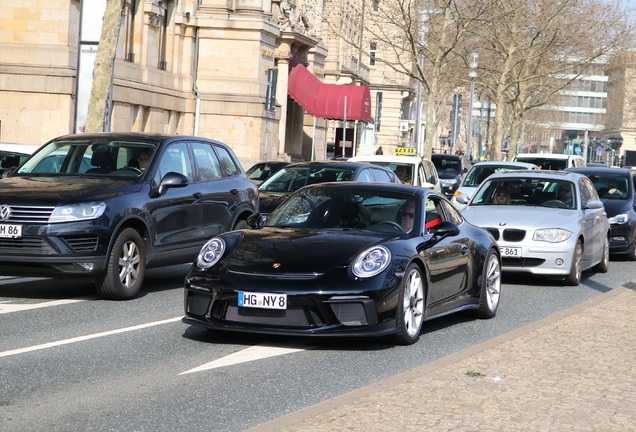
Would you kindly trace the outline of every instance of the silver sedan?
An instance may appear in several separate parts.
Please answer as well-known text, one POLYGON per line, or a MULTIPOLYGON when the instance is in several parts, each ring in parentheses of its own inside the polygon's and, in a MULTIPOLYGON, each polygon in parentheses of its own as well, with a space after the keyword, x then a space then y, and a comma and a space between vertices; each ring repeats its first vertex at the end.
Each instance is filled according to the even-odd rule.
POLYGON ((591 181, 585 175, 559 171, 514 171, 491 175, 480 187, 470 201, 466 195, 457 196, 458 203, 467 204, 462 214, 470 222, 489 231, 497 241, 501 250, 503 271, 537 274, 564 280, 567 285, 576 285, 580 283, 582 271, 593 268, 596 272, 607 272, 609 263, 609 224, 605 210, 591 181))

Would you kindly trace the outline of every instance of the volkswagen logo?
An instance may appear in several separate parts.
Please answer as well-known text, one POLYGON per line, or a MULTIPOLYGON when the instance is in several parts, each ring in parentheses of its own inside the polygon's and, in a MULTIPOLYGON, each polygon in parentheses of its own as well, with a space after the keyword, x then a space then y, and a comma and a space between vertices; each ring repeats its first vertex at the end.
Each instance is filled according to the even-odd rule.
POLYGON ((5 221, 10 217, 11 213, 11 208, 7 205, 1 205, 0 208, 0 221, 5 221))

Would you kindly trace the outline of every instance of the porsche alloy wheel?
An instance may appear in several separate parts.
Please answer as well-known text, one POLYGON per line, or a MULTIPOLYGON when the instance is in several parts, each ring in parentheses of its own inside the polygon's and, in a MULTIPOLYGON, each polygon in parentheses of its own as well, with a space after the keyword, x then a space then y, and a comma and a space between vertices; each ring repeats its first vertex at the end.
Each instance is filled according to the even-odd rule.
POLYGON ((146 258, 144 242, 138 232, 131 228, 126 228, 118 236, 108 257, 107 268, 104 273, 97 278, 96 283, 96 287, 100 297, 108 299, 125 300, 133 298, 137 293, 142 285, 145 271, 145 264, 146 258))
POLYGON ((496 314, 500 298, 501 284, 501 266, 500 259, 496 252, 491 249, 488 254, 485 261, 481 287, 479 308, 476 315, 481 318, 493 318, 496 314))
POLYGON ((394 336, 394 340, 396 344, 407 345, 415 343, 419 338, 420 333, 424 316, 424 281, 419 267, 415 264, 410 264, 407 269, 403 278, 397 311, 396 322, 397 332, 394 336))
POLYGON ((565 284, 571 286, 578 286, 580 283, 582 275, 582 268, 583 246, 580 240, 578 240, 575 247, 572 258, 571 270, 569 275, 565 278, 565 284))

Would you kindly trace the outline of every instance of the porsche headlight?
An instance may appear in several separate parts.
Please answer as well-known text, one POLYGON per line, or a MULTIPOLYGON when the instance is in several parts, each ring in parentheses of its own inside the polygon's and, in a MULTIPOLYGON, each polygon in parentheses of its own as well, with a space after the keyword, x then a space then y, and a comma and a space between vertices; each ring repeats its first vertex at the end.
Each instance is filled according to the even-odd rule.
POLYGON ((534 232, 533 239, 535 241, 539 241, 555 243, 564 241, 571 237, 572 233, 569 231, 561 229, 540 229, 534 232))
POLYGON ((219 238, 213 238, 206 243, 202 248, 197 258, 197 264, 201 269, 206 270, 214 265, 219 261, 223 254, 225 250, 225 241, 219 238))
POLYGON ((372 277, 378 274, 387 268, 391 260, 391 253, 385 246, 377 246, 366 250, 360 254, 358 256, 352 263, 352 270, 355 275, 362 278, 372 277))
POLYGON ((90 203, 76 204, 56 207, 49 218, 49 223, 72 222, 95 219, 99 218, 104 212, 106 208, 106 204, 103 202, 94 202, 90 203))
POLYGON ((615 216, 608 219, 609 223, 612 224, 624 224, 628 222, 629 222, 630 218, 629 214, 620 214, 615 216))

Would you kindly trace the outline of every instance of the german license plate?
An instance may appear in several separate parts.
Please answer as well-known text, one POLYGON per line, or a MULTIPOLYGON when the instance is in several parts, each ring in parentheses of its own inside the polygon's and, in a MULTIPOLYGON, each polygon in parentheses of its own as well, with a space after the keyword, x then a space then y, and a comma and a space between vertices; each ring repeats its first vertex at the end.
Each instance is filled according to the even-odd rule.
POLYGON ((241 307, 261 308, 268 309, 287 309, 287 294, 262 293, 240 292, 238 294, 238 306, 241 307))
POLYGON ((500 252, 502 256, 507 257, 514 257, 518 258, 522 257, 522 248, 518 247, 500 247, 500 252))
POLYGON ((20 238, 22 235, 22 225, 16 225, 0 224, 0 238, 20 238))

